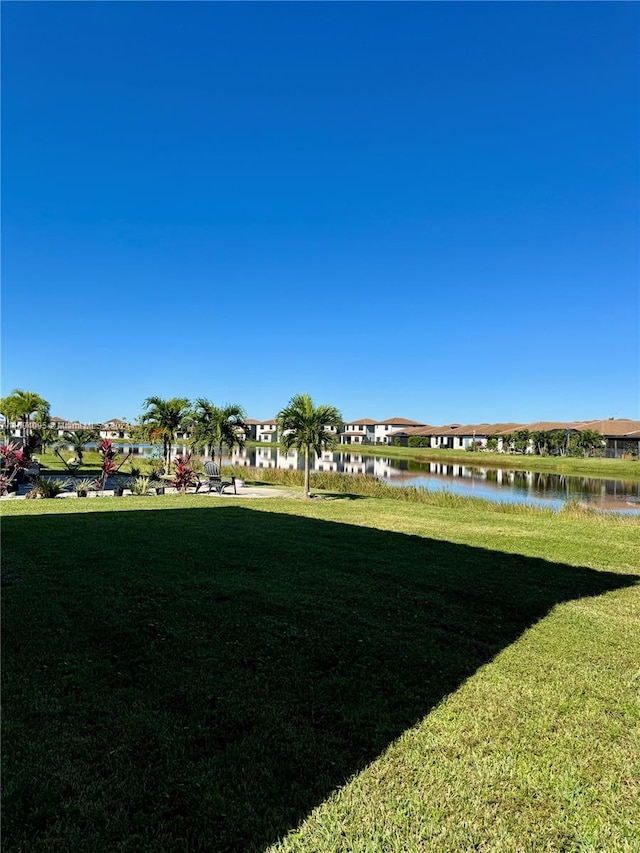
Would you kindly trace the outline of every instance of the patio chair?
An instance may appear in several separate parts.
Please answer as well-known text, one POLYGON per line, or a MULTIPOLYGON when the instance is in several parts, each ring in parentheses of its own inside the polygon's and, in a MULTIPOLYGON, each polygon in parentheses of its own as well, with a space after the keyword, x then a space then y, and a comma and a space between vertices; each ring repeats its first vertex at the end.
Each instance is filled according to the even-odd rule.
POLYGON ((235 484, 235 477, 232 477, 231 481, 225 481, 221 479, 220 468, 218 464, 212 461, 209 461, 204 464, 204 473, 206 480, 198 476, 198 482, 196 486, 196 494, 202 487, 207 486, 209 492, 216 491, 220 494, 224 493, 225 488, 233 486, 235 495, 236 491, 235 484))

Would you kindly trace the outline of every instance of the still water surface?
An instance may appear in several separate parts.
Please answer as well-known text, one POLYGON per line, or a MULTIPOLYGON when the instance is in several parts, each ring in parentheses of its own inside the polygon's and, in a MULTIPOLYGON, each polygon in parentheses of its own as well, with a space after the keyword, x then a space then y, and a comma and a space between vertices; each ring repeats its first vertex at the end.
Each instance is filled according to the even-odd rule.
MULTIPOLYGON (((478 497, 500 502, 521 503, 559 508, 568 500, 578 501, 598 509, 640 513, 640 483, 631 481, 583 477, 515 470, 506 467, 499 469, 474 465, 451 464, 376 457, 350 452, 327 452, 312 459, 311 469, 315 471, 332 471, 350 474, 371 474, 394 486, 414 486, 431 490, 447 490, 456 494, 478 497)), ((273 447, 258 447, 236 452, 223 458, 223 464, 262 468, 303 469, 303 456, 295 451, 287 454, 273 447)), ((134 455, 147 456, 152 453, 151 445, 138 445, 132 448, 125 446, 124 451, 133 450, 134 455)), ((188 447, 178 445, 176 453, 188 453, 188 447)))

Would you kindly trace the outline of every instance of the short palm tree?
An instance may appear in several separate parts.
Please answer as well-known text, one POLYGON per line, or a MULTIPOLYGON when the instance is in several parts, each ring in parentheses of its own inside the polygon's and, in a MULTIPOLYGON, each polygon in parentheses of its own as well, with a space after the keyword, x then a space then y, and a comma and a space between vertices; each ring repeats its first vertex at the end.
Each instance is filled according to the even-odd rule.
POLYGON ((168 475, 170 471, 172 448, 176 438, 177 432, 185 426, 189 410, 189 400, 185 398, 172 398, 165 400, 156 396, 146 398, 143 405, 146 410, 140 419, 140 426, 137 431, 139 437, 144 438, 152 442, 163 441, 164 473, 168 475))
POLYGON ((46 425, 40 425, 33 431, 32 438, 34 439, 35 449, 39 448, 41 453, 46 453, 49 445, 53 444, 58 439, 58 431, 55 429, 45 424, 46 425))
POLYGON ((86 446, 91 442, 99 440, 99 432, 94 429, 78 429, 71 431, 65 431, 58 443, 62 446, 70 446, 79 463, 83 463, 83 456, 86 446))
POLYGON ((245 413, 242 407, 236 404, 232 404, 219 408, 205 398, 199 398, 196 402, 191 414, 192 424, 191 445, 194 450, 198 451, 207 450, 215 459, 215 448, 218 447, 218 460, 221 465, 223 445, 227 447, 231 453, 235 447, 244 448, 246 437, 245 413))
POLYGON ((293 397, 285 408, 280 411, 277 416, 280 446, 286 451, 293 447, 304 452, 304 495, 309 498, 309 458, 312 451, 319 455, 323 450, 336 446, 337 436, 343 425, 342 414, 333 406, 323 404, 316 407, 309 395, 301 394, 293 397), (335 433, 329 430, 335 428, 335 433))

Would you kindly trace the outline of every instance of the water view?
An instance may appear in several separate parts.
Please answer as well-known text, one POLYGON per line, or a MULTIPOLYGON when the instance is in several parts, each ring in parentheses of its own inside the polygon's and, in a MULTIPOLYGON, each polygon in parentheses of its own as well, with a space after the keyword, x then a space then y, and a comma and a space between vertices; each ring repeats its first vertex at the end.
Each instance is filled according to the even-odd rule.
MULTIPOLYGON (((325 452, 319 457, 312 458, 310 470, 373 475, 396 487, 413 486, 430 490, 447 490, 453 493, 501 502, 522 503, 560 508, 567 500, 578 501, 601 510, 628 512, 640 512, 640 483, 631 481, 572 476, 492 467, 386 458, 351 452, 325 452)), ((223 457, 223 463, 246 467, 290 469, 303 469, 303 456, 296 451, 285 453, 274 446, 248 448, 223 457)), ((122 447, 123 452, 131 452, 137 456, 148 456, 155 452, 151 445, 136 445, 122 447)), ((178 445, 175 453, 188 453, 187 445, 178 445)))

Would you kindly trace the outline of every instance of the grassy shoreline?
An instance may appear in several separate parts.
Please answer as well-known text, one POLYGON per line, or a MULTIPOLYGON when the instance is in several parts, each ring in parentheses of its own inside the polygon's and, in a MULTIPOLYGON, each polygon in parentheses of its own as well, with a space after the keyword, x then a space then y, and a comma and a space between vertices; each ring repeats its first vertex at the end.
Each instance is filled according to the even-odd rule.
POLYGON ((587 476, 597 478, 609 478, 633 481, 640 481, 640 462, 618 459, 563 457, 545 457, 536 455, 504 454, 489 452, 473 452, 375 445, 355 449, 351 446, 339 446, 342 452, 343 447, 349 447, 345 452, 354 452, 368 455, 398 459, 406 459, 418 462, 439 462, 445 464, 461 464, 469 466, 517 469, 561 474, 573 476, 587 476))
POLYGON ((640 786, 631 769, 638 756, 640 723, 635 653, 640 641, 638 523, 617 517, 495 513, 478 504, 459 509, 343 495, 316 499, 223 500, 199 495, 4 503, 3 513, 4 844, 7 853, 25 849, 158 850, 196 849, 283 853, 483 850, 633 851, 640 846, 640 786))

